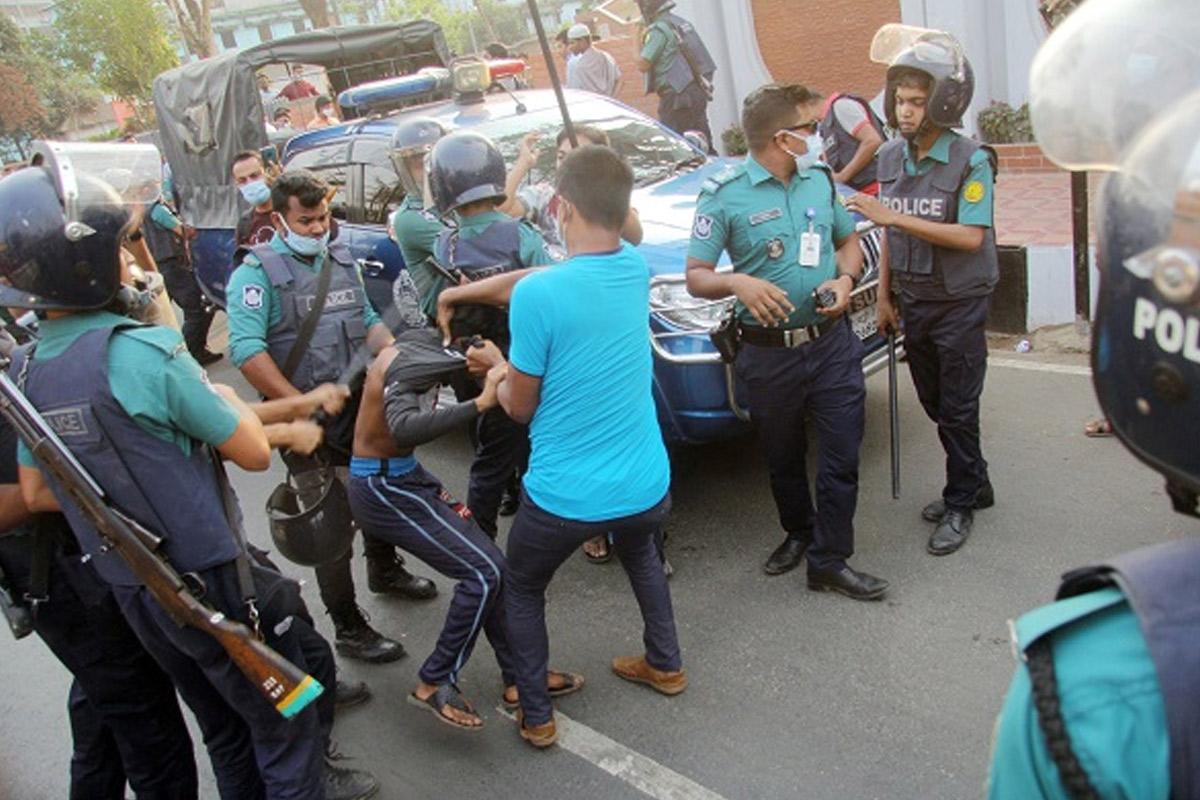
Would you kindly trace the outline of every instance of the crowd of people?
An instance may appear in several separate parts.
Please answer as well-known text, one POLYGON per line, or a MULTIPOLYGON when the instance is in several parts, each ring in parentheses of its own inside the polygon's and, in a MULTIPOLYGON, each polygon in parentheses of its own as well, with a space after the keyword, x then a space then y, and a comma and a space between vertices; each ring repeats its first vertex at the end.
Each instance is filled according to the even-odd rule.
MULTIPOLYGON (((470 731, 484 726, 464 677, 480 633, 492 648, 502 679, 498 699, 517 714, 519 736, 537 749, 558 741, 553 699, 583 690, 586 676, 550 665, 545 593, 558 568, 578 549, 618 556, 642 616, 644 650, 612 659, 612 673, 671 697, 687 689, 661 532, 671 510, 671 472, 651 393, 653 362, 646 330, 650 285, 630 167, 598 128, 558 136, 553 183, 525 185, 541 140, 530 134, 511 168, 487 137, 411 116, 395 128, 390 156, 407 198, 387 224, 408 265, 386 315, 374 308, 330 211, 330 187, 307 170, 274 171, 257 151, 238 153, 228 170, 246 205, 227 294, 230 360, 261 399, 253 404, 207 378, 209 313, 183 287, 190 236, 165 190, 136 203, 113 181, 130 152, 115 144, 105 173, 76 175, 79 201, 64 205, 61 172, 45 159, 0 180, 0 231, 0 305, 38 312, 37 334, 11 354, 11 378, 113 504, 152 532, 184 589, 245 629, 320 685, 285 715, 263 697, 216 638, 175 622, 68 486, 45 469, 44 452, 0 427, 0 568, 11 592, 36 600, 33 627, 71 672, 72 798, 122 798, 126 782, 139 797, 196 798, 196 763, 175 693, 196 716, 222 798, 366 798, 380 788, 373 775, 338 765, 329 739, 337 709, 369 700, 366 684, 338 681, 334 655, 382 664, 405 655, 401 643, 375 629, 357 603, 350 567, 360 534, 370 590, 423 601, 438 595, 435 582, 407 571, 405 553, 454 583, 447 616, 406 700, 443 724, 470 731), (266 552, 248 543, 223 464, 262 471, 279 449, 289 479, 267 501, 271 536, 279 553, 315 570, 319 595, 334 628, 333 646, 318 632, 296 582, 284 577, 266 552), (420 446, 466 427, 474 445, 466 498, 460 501, 417 459, 420 446), (134 284, 131 263, 156 272, 185 312, 182 332, 145 321, 161 319, 134 284), (502 549, 499 516, 515 514, 502 549)), ((864 252, 852 211, 882 229, 878 323, 885 335, 903 326, 913 383, 946 453, 945 490, 924 509, 930 555, 947 556, 967 543, 976 512, 995 503, 978 427, 987 352, 984 328, 988 299, 998 280, 992 206, 995 161, 989 149, 955 131, 971 99, 970 65, 952 37, 932 33, 886 54, 885 115, 893 140, 863 99, 790 84, 767 84, 744 98, 741 119, 750 155, 707 180, 700 191, 687 254, 687 289, 695 298, 737 298, 726 356, 747 388, 785 538, 762 567, 777 576, 805 564, 807 588, 870 602, 886 596, 889 581, 851 566, 865 410, 862 345, 848 322, 849 297, 863 277, 864 252), (806 417, 816 430, 817 476, 807 476, 806 417), (857 189, 843 204, 836 182, 857 189), (715 269, 724 253, 734 269, 715 269)), ((687 83, 664 52, 687 45, 668 3, 647 2, 643 70, 662 98, 661 115, 698 131, 705 87, 689 58, 687 83)), ((621 78, 585 31, 570 29, 568 75, 614 87, 621 78)), ((1173 473, 1178 497, 1195 499, 1195 480, 1173 473)), ((1145 563, 1120 562, 1143 592, 1145 563)), ((1003 771, 997 796, 1027 782, 1003 771)), ((1030 690, 1018 680, 1010 704, 1019 711, 1030 690)), ((1051 757, 1067 772, 1061 736, 1051 757)), ((1122 602, 1111 587, 1099 607, 1122 602)))

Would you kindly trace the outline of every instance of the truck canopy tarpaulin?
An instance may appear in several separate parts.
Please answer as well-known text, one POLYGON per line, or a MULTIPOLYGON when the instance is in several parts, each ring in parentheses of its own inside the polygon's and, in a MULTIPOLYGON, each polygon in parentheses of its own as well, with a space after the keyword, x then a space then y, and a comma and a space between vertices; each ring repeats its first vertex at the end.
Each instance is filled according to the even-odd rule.
POLYGON ((196 228, 233 228, 239 216, 239 196, 229 177, 229 164, 237 151, 258 149, 268 144, 262 101, 256 85, 256 71, 267 64, 296 62, 324 67, 336 93, 357 83, 409 73, 425 66, 448 66, 451 57, 441 27, 429 20, 411 22, 323 29, 263 43, 240 51, 233 51, 167 71, 154 80, 153 93, 163 151, 171 167, 172 179, 187 221, 196 228))

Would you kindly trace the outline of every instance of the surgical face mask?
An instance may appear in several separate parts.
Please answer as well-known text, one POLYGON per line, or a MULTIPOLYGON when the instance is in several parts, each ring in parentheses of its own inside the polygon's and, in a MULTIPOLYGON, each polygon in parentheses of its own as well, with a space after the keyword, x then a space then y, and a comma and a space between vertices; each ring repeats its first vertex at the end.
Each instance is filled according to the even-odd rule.
POLYGON ((783 148, 793 156, 798 171, 808 170, 818 162, 824 150, 823 138, 816 132, 802 137, 790 131, 784 131, 790 136, 800 139, 805 142, 806 150, 804 154, 796 154, 787 148, 783 148))
POLYGON ((319 238, 297 234, 283 220, 283 226, 285 230, 284 241, 289 248, 299 255, 313 257, 322 253, 328 244, 330 234, 328 230, 319 238))
POLYGON ((266 202, 270 197, 271 190, 264 179, 259 179, 240 185, 239 190, 245 200, 253 206, 258 206, 266 202))

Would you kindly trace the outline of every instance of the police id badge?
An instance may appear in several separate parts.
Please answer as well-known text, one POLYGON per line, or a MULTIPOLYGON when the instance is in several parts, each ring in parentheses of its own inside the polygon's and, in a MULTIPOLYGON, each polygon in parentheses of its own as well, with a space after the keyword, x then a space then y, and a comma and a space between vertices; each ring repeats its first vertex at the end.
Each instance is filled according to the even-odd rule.
POLYGON ((806 267, 817 267, 820 262, 821 239, 820 234, 813 231, 808 231, 801 234, 800 240, 799 257, 799 265, 806 267))

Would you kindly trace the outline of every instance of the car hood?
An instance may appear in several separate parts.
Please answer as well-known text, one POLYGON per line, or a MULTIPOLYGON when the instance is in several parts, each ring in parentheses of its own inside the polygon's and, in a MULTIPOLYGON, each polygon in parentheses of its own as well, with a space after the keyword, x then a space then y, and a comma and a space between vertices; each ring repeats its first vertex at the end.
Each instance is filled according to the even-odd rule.
POLYGON ((662 182, 636 190, 633 194, 632 203, 638 210, 645 237, 638 249, 646 259, 653 275, 681 273, 684 269, 698 195, 704 182, 730 165, 741 163, 739 159, 718 158, 710 160, 700 167, 662 182))

